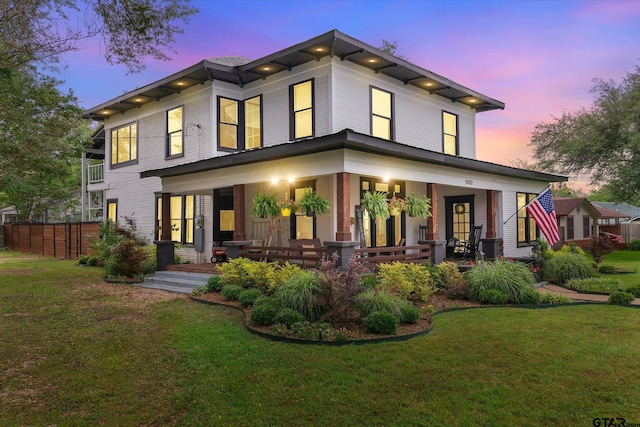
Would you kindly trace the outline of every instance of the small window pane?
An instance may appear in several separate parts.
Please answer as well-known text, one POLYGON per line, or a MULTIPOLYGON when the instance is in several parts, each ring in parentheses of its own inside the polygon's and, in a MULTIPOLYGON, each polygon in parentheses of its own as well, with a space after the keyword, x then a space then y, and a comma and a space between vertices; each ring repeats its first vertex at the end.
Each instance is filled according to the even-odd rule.
POLYGON ((237 101, 223 98, 220 98, 220 121, 223 123, 234 124, 238 125, 238 105, 237 101))
POLYGON ((170 149, 169 156, 179 154, 183 153, 182 152, 182 132, 180 131, 174 133, 170 135, 170 149))
POLYGON ((372 116, 372 136, 386 139, 390 139, 391 135, 391 123, 389 119, 384 118, 376 116, 372 116))
POLYGON ((390 191, 389 190, 389 184, 387 183, 380 183, 376 182, 374 186, 375 187, 375 191, 386 192, 390 191))
POLYGON ((260 112, 261 108, 260 103, 260 97, 255 97, 245 101, 245 149, 252 149, 261 147, 261 116, 260 112))
POLYGON ((220 123, 220 146, 226 148, 237 149, 237 126, 231 125, 220 123))
POLYGON ((172 133, 181 130, 183 125, 182 112, 182 107, 179 107, 168 111, 167 116, 167 129, 168 133, 172 133))
POLYGON ((373 114, 389 118, 391 117, 391 94, 374 88, 372 88, 372 112, 373 114))
POLYGON ((234 214, 234 210, 220 210, 220 218, 219 231, 235 231, 234 214))
POLYGON ((294 111, 299 111, 304 109, 308 109, 312 108, 312 90, 311 81, 306 81, 308 82, 301 83, 294 86, 294 111))
POLYGON ((295 113, 296 126, 295 131, 295 139, 312 136, 312 110, 306 110, 295 113))

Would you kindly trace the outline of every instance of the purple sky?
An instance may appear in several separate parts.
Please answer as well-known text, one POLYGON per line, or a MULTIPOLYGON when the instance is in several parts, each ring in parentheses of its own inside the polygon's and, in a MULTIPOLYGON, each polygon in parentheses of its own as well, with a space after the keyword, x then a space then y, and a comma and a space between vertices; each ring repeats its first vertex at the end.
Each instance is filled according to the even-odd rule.
POLYGON ((169 62, 147 61, 147 69, 138 75, 127 75, 125 67, 108 65, 101 57, 98 47, 89 40, 83 50, 64 56, 69 67, 58 76, 74 91, 82 107, 89 108, 187 67, 205 58, 238 55, 257 59, 335 28, 372 46, 381 46, 382 39, 398 42, 398 53, 408 57, 409 61, 505 103, 506 109, 477 114, 477 159, 509 165, 513 159, 530 159, 529 139, 534 126, 566 111, 575 111, 592 104, 593 98, 589 92, 593 78, 619 81, 640 64, 640 0, 573 1, 555 0, 514 0, 510 1, 454 0, 357 1, 335 0, 228 1, 194 0, 193 5, 200 9, 178 38, 169 62))

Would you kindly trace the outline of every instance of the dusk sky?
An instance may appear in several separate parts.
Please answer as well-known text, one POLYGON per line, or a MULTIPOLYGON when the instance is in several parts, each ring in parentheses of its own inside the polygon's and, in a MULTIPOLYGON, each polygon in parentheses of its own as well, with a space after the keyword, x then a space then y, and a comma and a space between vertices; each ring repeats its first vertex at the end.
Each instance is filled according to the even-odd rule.
POLYGON ((207 58, 241 55, 254 60, 331 30, 336 29, 373 46, 381 46, 384 39, 398 44, 398 52, 410 62, 505 103, 506 109, 477 114, 477 159, 509 165, 515 158, 531 160, 531 150, 527 145, 535 125, 558 116, 564 111, 576 111, 592 104, 593 96, 590 92, 593 78, 618 81, 640 65, 640 0, 575 1, 553 0, 514 0, 510 1, 452 0, 359 1, 331 0, 230 1, 201 0, 192 2, 200 10, 179 35, 169 62, 147 61, 146 71, 127 76, 125 67, 108 65, 98 51, 97 42, 87 41, 83 50, 64 56, 68 68, 58 76, 77 96, 82 107, 93 107, 138 87, 146 85, 207 58))

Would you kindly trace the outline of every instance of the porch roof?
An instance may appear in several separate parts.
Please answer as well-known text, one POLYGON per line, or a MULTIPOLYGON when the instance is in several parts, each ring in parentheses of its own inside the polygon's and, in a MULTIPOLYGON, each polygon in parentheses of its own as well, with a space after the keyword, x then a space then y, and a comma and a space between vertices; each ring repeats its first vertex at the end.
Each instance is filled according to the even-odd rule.
POLYGON ((85 111, 83 117, 88 119, 101 120, 127 111, 176 93, 196 85, 215 80, 227 82, 242 87, 247 84, 257 81, 312 61, 318 61, 327 56, 338 57, 342 61, 348 61, 395 79, 405 85, 411 85, 426 91, 463 104, 480 112, 505 108, 505 104, 400 58, 360 41, 334 29, 326 33, 253 61, 235 57, 224 60, 220 58, 204 60, 174 74, 138 89, 132 91, 85 111))
POLYGON ((351 150, 380 155, 404 160, 408 160, 466 170, 517 178, 528 179, 546 182, 558 182, 567 181, 569 177, 516 168, 488 162, 455 156, 402 144, 365 135, 349 129, 346 129, 335 134, 230 154, 166 168, 150 170, 141 172, 141 178, 152 177, 167 178, 202 172, 289 158, 337 150, 351 150))

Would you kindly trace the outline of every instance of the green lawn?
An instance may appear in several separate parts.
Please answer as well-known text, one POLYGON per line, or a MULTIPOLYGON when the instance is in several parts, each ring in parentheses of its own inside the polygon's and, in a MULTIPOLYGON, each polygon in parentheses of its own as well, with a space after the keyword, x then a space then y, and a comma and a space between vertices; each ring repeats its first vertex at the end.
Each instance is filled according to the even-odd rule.
POLYGON ((631 286, 640 285, 640 251, 615 251, 609 254, 603 256, 603 259, 600 265, 611 265, 621 270, 628 272, 627 274, 602 275, 605 277, 611 277, 620 281, 621 287, 625 289, 631 286))
POLYGON ((640 423, 640 309, 607 305, 576 305, 542 309, 492 308, 461 310, 435 315, 431 334, 403 342, 332 347, 271 342, 246 332, 237 311, 196 303, 185 297, 131 286, 101 284, 102 269, 75 267, 75 262, 0 253, 0 425, 112 426, 117 425, 290 426, 584 425, 591 426, 595 417, 624 417, 628 423, 640 423))

